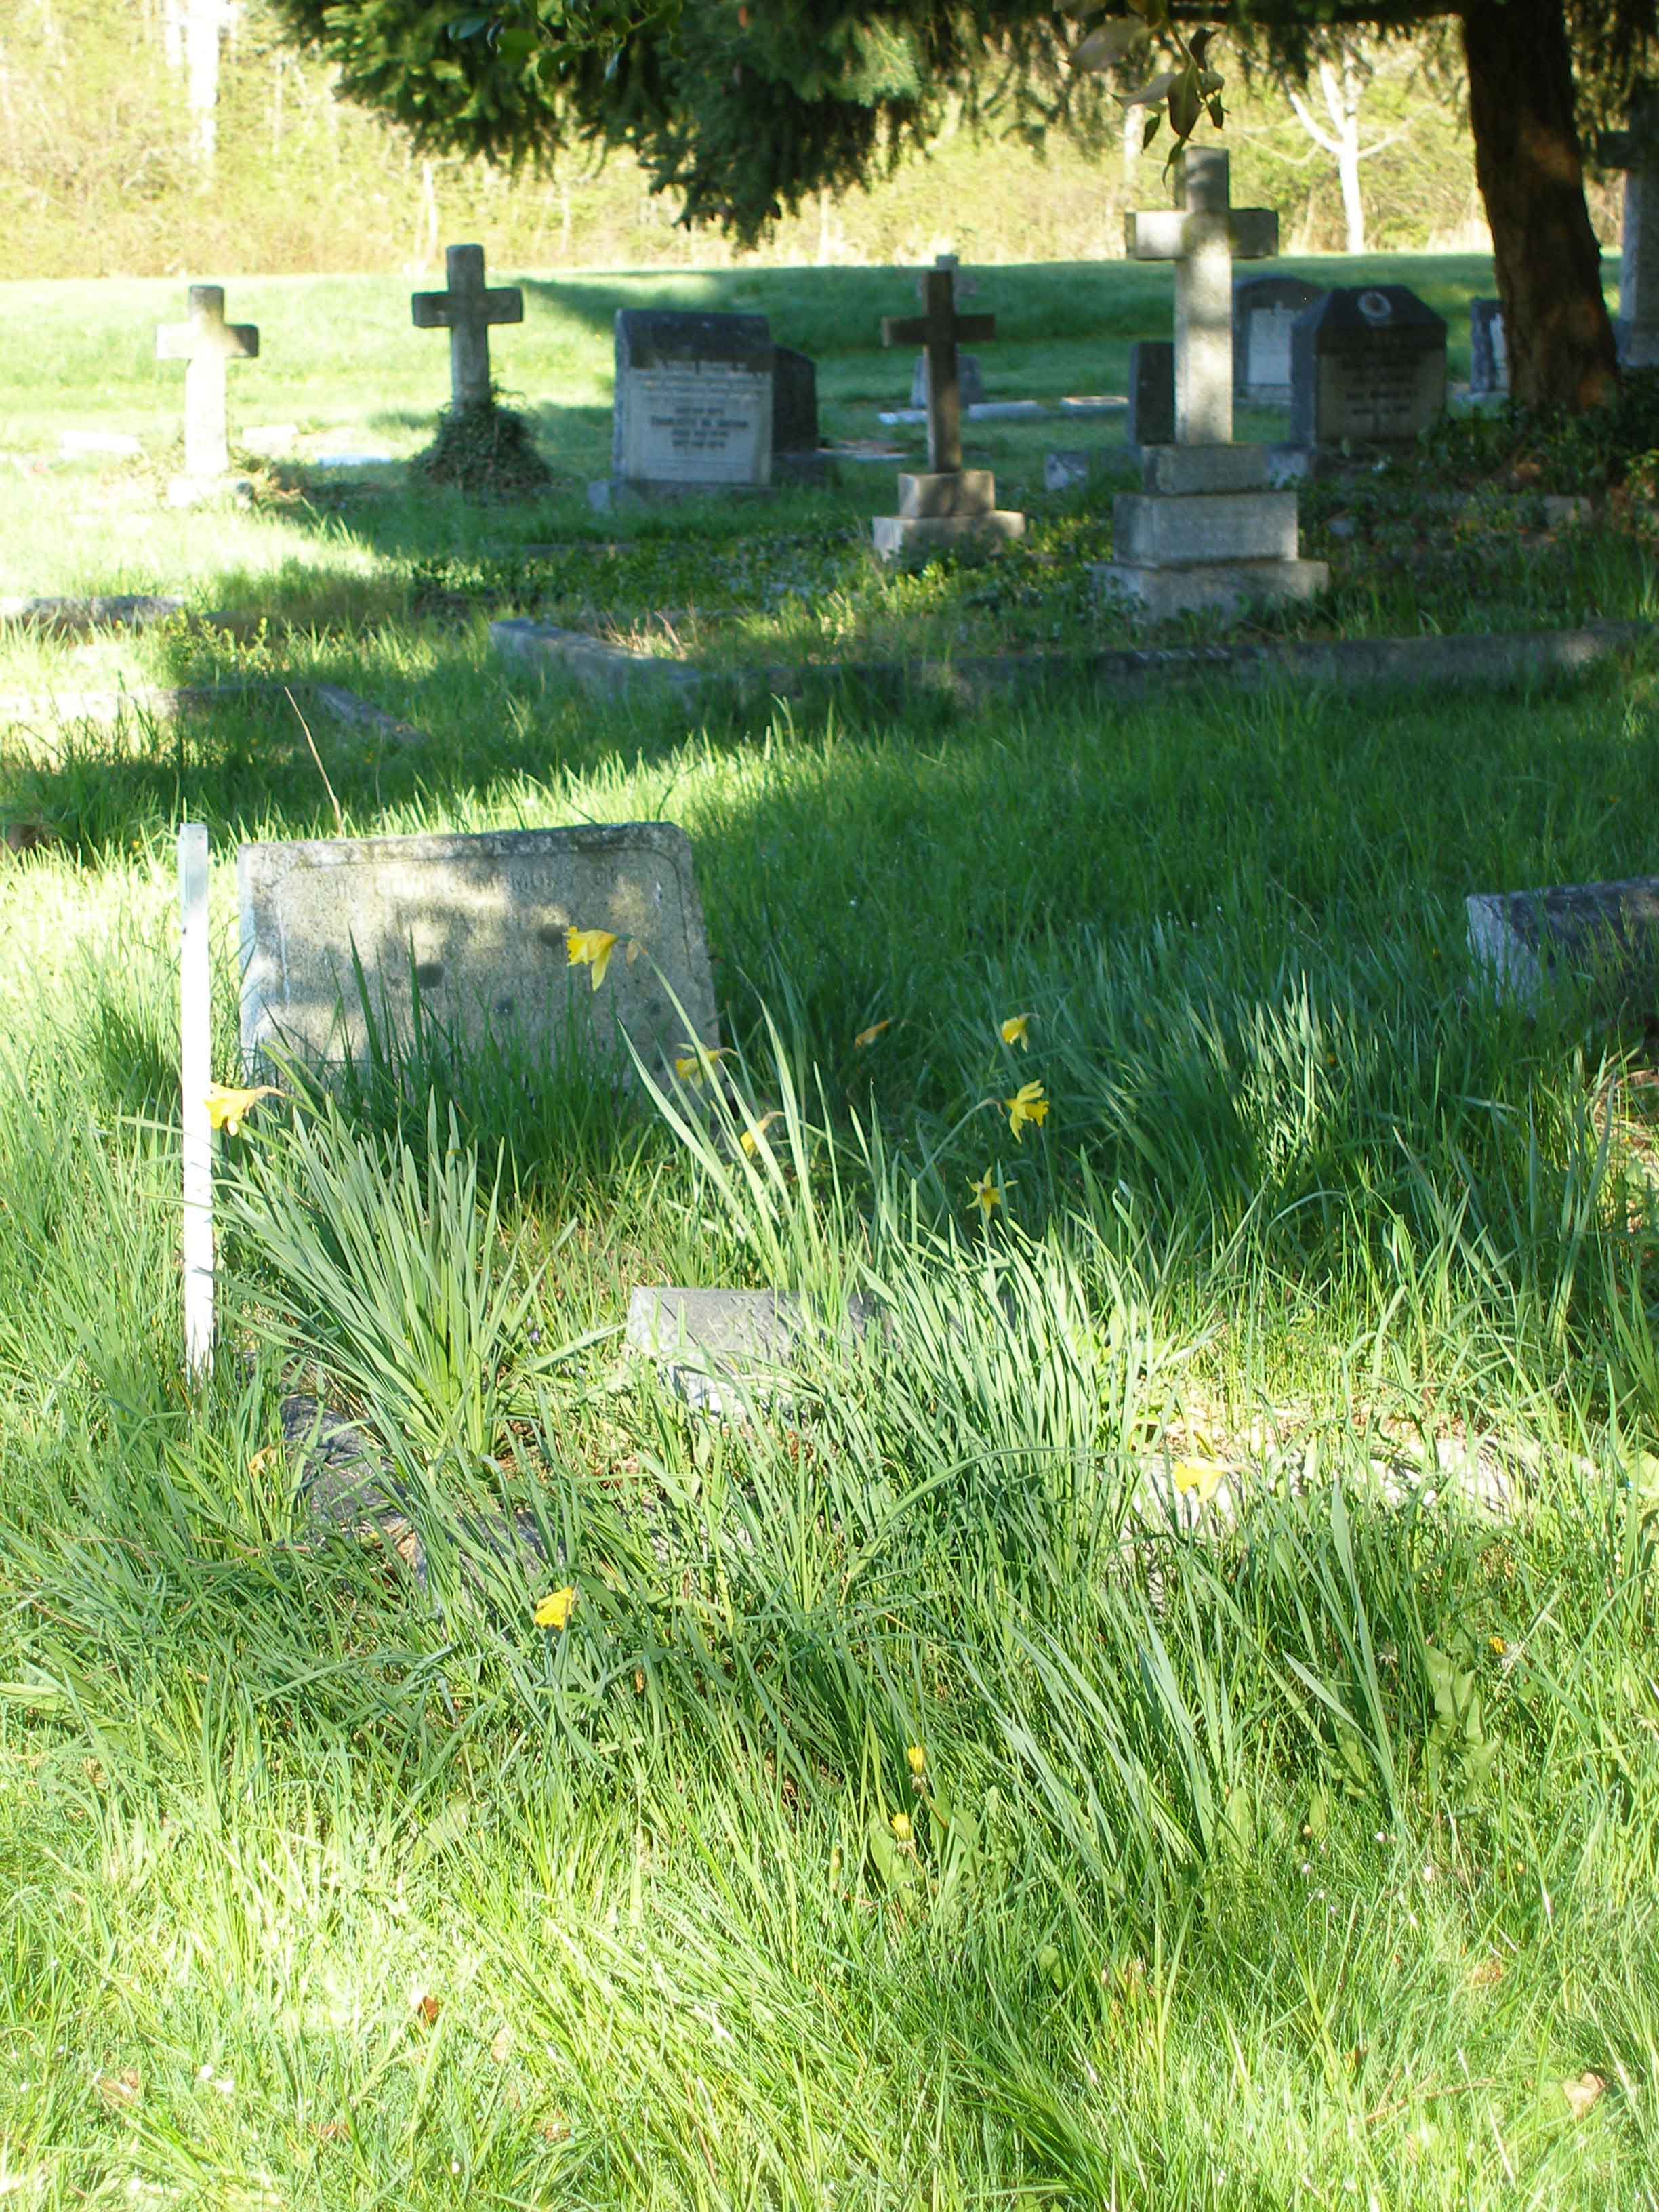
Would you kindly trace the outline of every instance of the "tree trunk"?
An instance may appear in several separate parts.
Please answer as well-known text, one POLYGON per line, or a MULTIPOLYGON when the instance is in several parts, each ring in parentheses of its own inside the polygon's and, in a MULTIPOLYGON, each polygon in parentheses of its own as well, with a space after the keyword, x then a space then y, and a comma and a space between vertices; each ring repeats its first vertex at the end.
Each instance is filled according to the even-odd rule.
POLYGON ((1584 198, 1582 158, 1574 121, 1574 84, 1563 0, 1462 0, 1462 16, 1477 172, 1493 240, 1498 283, 1504 307, 1512 394, 1522 403, 1584 410, 1611 399, 1619 384, 1615 343, 1601 289, 1598 249, 1584 198))

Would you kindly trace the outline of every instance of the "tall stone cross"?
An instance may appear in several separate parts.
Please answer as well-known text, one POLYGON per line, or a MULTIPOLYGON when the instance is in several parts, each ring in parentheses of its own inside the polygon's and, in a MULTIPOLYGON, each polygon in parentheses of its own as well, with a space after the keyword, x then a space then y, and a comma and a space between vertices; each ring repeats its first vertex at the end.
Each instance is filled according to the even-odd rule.
POLYGON ((1628 368, 1659 364, 1659 113, 1650 94, 1645 103, 1632 104, 1630 130, 1601 135, 1596 144, 1597 157, 1605 166, 1625 172, 1618 336, 1620 362, 1628 368))
POLYGON ((1126 215, 1126 248, 1132 260, 1172 260, 1176 265, 1175 348, 1176 444, 1230 444, 1233 433, 1233 261, 1269 258, 1278 252, 1278 216, 1273 210, 1231 208, 1228 153, 1221 149, 1188 149, 1176 161, 1174 209, 1126 215))
POLYGON ((446 254, 447 290, 411 295, 412 321, 416 328, 448 328, 451 339, 452 402, 458 409, 488 404, 490 396, 489 325, 524 320, 523 292, 518 288, 485 289, 483 247, 474 243, 448 246, 446 254))
POLYGON ((927 416, 929 470, 936 473, 959 473, 963 471, 962 410, 957 353, 959 343, 989 340, 995 336, 996 325, 994 315, 958 315, 955 301, 956 258, 941 256, 933 268, 923 273, 922 293, 926 312, 921 317, 884 318, 881 329, 884 346, 922 344, 927 359, 927 416))
POLYGON ((227 408, 228 364, 231 359, 258 357, 260 332, 252 325, 230 325, 225 321, 223 288, 214 285, 191 285, 189 291, 190 319, 185 323, 159 326, 156 332, 156 357, 186 361, 185 398, 185 474, 188 478, 208 480, 225 476, 229 469, 227 408))

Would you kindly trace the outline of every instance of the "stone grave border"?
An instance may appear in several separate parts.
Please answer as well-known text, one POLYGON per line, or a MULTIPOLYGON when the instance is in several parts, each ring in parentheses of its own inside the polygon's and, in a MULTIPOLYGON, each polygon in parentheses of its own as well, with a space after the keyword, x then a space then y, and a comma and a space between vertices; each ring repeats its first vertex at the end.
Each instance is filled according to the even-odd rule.
POLYGON ((146 686, 79 691, 0 692, 0 730, 39 721, 116 723, 126 714, 149 714, 164 720, 252 698, 281 698, 285 691, 323 711, 337 723, 379 733, 402 745, 425 744, 427 733, 343 686, 307 679, 261 678, 176 687, 146 686))
POLYGON ((1609 622, 1553 631, 1459 634, 1422 637, 1319 640, 1170 647, 1122 647, 1058 653, 1038 652, 964 657, 951 661, 847 662, 711 670, 607 644, 588 635, 523 618, 490 623, 491 647, 508 668, 571 676, 583 690, 606 701, 676 699, 688 707, 724 700, 748 708, 776 698, 799 702, 856 688, 892 703, 928 695, 972 705, 1050 683, 1084 683, 1095 691, 1132 702, 1172 686, 1221 679, 1249 689, 1285 679, 1338 689, 1505 686, 1578 673, 1634 651, 1659 635, 1649 622, 1609 622))

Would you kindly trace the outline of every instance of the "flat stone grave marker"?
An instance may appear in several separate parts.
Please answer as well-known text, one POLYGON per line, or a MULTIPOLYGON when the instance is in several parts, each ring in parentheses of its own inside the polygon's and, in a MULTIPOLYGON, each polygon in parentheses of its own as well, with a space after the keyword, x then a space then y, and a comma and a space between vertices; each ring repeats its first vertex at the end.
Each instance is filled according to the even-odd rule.
POLYGON ((764 492, 771 483, 775 349, 764 316, 624 309, 616 312, 616 377, 611 477, 590 487, 590 501, 599 509, 627 499, 659 500, 700 495, 742 495, 764 492))
POLYGON ((1616 328, 1620 361, 1628 368, 1659 364, 1659 100, 1650 95, 1633 104, 1629 130, 1602 135, 1597 144, 1597 157, 1604 165, 1625 172, 1620 284, 1620 315, 1616 328))
POLYGON ((185 482, 203 487, 229 475, 226 374, 230 360, 258 357, 260 336, 257 326, 226 323, 223 287, 201 283, 189 287, 189 319, 185 323, 159 326, 155 333, 157 358, 185 360, 185 482))
POLYGON ((1565 970, 1612 1000, 1637 1000, 1644 1013, 1659 1014, 1659 878, 1638 878, 1510 893, 1470 895, 1466 902, 1470 947, 1477 963, 1490 974, 1499 994, 1535 1006, 1549 977, 1565 970))
POLYGON ((518 287, 486 288, 484 249, 476 243, 450 246, 446 252, 447 289, 441 292, 415 293, 410 298, 412 322, 418 329, 447 328, 450 333, 452 404, 458 409, 488 405, 492 398, 489 333, 490 325, 523 322, 523 293, 518 287))
POLYGON ((424 1017, 459 1042, 515 1038, 540 1056, 555 1056, 574 1028, 605 1053, 618 1048, 624 1030, 643 1057, 665 1062, 694 1042, 718 1043, 717 1018, 702 917, 687 836, 674 824, 654 823, 506 832, 243 845, 237 855, 242 956, 241 1048, 250 1068, 274 1050, 288 1052, 325 1071, 366 1060, 368 1040, 354 956, 368 982, 374 1014, 408 1037, 417 988, 424 1017), (610 931, 618 940, 597 990, 592 966, 570 964, 571 931, 610 931))
POLYGON ((1235 398, 1249 404, 1288 405, 1291 396, 1291 330, 1297 316, 1324 296, 1322 288, 1290 275, 1270 275, 1238 281, 1233 295, 1235 381, 1235 398))
POLYGON ((1310 448, 1400 449, 1412 445, 1444 411, 1447 391, 1445 321, 1404 285, 1335 289, 1297 318, 1292 336, 1291 441, 1310 448))
MULTIPOLYGON (((799 1299, 780 1291, 659 1285, 636 1287, 630 1299, 624 1338, 630 1354, 653 1361, 666 1385, 694 1408, 722 1419, 742 1414, 746 1402, 776 1398, 798 1346, 814 1323, 799 1299)), ((854 1294, 839 1340, 848 1345, 864 1337, 875 1314, 872 1301, 854 1294)))
POLYGON ((1470 301, 1471 329, 1471 372, 1469 389, 1472 397, 1482 397, 1509 391, 1509 372, 1505 325, 1501 300, 1476 297, 1470 301))

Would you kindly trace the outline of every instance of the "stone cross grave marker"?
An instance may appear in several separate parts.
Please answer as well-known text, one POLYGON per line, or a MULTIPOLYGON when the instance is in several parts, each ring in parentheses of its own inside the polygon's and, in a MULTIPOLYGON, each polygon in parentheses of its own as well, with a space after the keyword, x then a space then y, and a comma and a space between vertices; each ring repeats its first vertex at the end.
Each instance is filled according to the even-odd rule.
POLYGON ((1270 258, 1278 251, 1278 216, 1273 210, 1231 207, 1229 155, 1224 149, 1188 148, 1175 164, 1176 204, 1170 210, 1125 215, 1126 249, 1131 260, 1172 260, 1176 266, 1175 342, 1176 359, 1175 442, 1178 445, 1230 444, 1233 433, 1233 262, 1270 258))
POLYGON ((242 957, 241 1046, 249 1067, 285 1051, 325 1071, 367 1058, 368 1038, 355 963, 361 963, 374 1018, 407 1039, 417 990, 424 1018, 459 1043, 476 1048, 489 1037, 520 1043, 538 1062, 553 1058, 574 1034, 610 1052, 624 1030, 647 1060, 660 1066, 693 1043, 718 1044, 717 1015, 690 840, 678 826, 660 823, 464 835, 246 844, 237 855, 242 957), (572 933, 609 932, 617 939, 596 989, 593 966, 570 962, 572 933))
POLYGON ((204 284, 189 287, 190 317, 185 323, 158 326, 155 353, 160 360, 183 359, 186 363, 185 397, 185 476, 189 479, 204 482, 225 477, 229 471, 227 405, 228 363, 233 359, 258 357, 260 336, 257 325, 227 324, 222 287, 204 284))
POLYGON ((995 318, 986 314, 963 316, 956 310, 956 258, 944 255, 923 275, 921 290, 925 310, 921 317, 883 318, 882 336, 884 346, 920 344, 925 348, 927 380, 927 398, 929 471, 937 474, 959 473, 963 469, 962 422, 963 412, 958 344, 966 341, 988 341, 996 336, 995 318))
POLYGON ((489 325, 523 322, 523 293, 518 287, 486 288, 484 249, 476 243, 450 246, 446 252, 447 290, 440 292, 417 292, 411 295, 412 324, 419 329, 446 328, 450 331, 452 403, 457 409, 488 405, 490 397, 489 325))
POLYGON ((1620 360, 1627 368, 1659 364, 1659 102, 1651 99, 1632 107, 1630 129, 1601 136, 1597 143, 1597 157, 1604 165, 1625 172, 1618 336, 1620 360))

